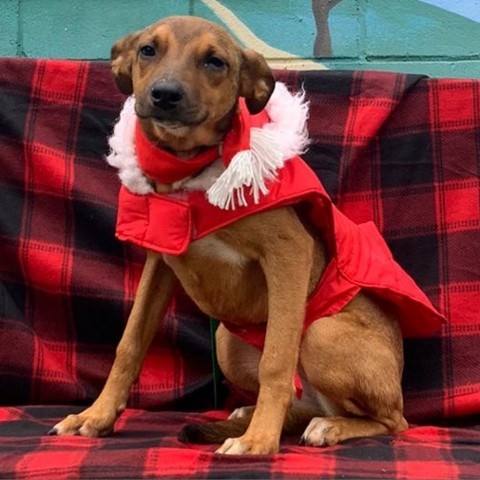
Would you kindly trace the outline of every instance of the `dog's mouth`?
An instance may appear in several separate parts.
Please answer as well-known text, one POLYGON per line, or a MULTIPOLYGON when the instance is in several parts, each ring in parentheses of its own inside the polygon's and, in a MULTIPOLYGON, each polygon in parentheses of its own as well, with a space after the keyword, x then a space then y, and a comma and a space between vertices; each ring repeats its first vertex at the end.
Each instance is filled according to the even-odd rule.
POLYGON ((141 108, 136 108, 136 113, 137 117, 143 120, 151 120, 155 125, 172 131, 188 127, 196 127, 205 122, 208 118, 208 112, 192 112, 184 110, 182 111, 168 112, 146 109, 146 112, 141 108))
POLYGON ((205 122, 208 117, 208 114, 205 114, 197 119, 167 119, 161 118, 154 116, 149 118, 157 125, 163 128, 170 130, 176 130, 187 127, 195 127, 200 125, 205 122))

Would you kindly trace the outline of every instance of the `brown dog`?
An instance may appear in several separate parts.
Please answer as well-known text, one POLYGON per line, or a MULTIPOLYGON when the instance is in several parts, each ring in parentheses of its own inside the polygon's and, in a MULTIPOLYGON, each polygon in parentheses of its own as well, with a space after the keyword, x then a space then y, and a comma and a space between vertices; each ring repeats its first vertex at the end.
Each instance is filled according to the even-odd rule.
MULTIPOLYGON (((136 298, 110 374, 102 392, 93 405, 77 415, 70 415, 51 430, 54 435, 76 434, 99 437, 112 432, 116 419, 126 406, 130 388, 139 373, 145 354, 169 303, 176 279, 202 310, 214 318, 229 319, 235 324, 267 323, 264 353, 244 343, 221 325, 217 332, 217 347, 220 366, 228 380, 239 387, 258 393, 256 406, 237 410, 228 421, 187 428, 180 435, 183 440, 224 442, 217 452, 231 454, 264 454, 277 452, 282 431, 297 431, 306 427, 302 440, 307 445, 332 445, 346 439, 398 432, 408 428, 403 413, 401 382, 403 363, 402 341, 399 325, 386 306, 363 292, 359 293, 341 312, 316 322, 302 335, 306 301, 316 286, 329 260, 325 248, 293 208, 283 207, 246 217, 192 244, 185 255, 178 256, 154 253, 149 251, 136 298), (295 400, 292 379, 296 371, 300 372, 304 386, 302 401, 295 400)), ((244 97, 249 110, 254 113, 263 109, 275 87, 272 74, 263 58, 255 52, 242 50, 223 29, 207 21, 189 17, 173 17, 159 22, 116 43, 112 49, 112 70, 121 92, 135 95, 135 108, 142 129, 151 141, 186 160, 210 146, 219 144, 229 129, 240 97, 244 97)), ((157 193, 181 189, 184 180, 171 185, 156 184, 157 193)))

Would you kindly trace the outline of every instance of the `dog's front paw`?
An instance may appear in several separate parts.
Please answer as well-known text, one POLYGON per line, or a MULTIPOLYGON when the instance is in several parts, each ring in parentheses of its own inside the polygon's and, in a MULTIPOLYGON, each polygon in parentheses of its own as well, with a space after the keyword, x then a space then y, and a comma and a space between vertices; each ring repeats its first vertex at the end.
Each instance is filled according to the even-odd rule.
POLYGON ((311 421, 301 438, 301 444, 309 446, 317 446, 319 447, 336 445, 340 440, 340 428, 337 426, 327 418, 319 417, 314 417, 311 421))
POLYGON ((106 436, 112 433, 116 417, 116 415, 96 415, 87 411, 86 411, 76 415, 73 414, 68 416, 60 422, 55 425, 48 433, 48 435, 78 435, 88 437, 99 437, 106 436))
POLYGON ((266 439, 250 440, 245 435, 237 438, 228 438, 216 452, 217 453, 231 455, 260 455, 273 454, 278 452, 279 448, 278 442, 274 442, 271 440, 266 439))

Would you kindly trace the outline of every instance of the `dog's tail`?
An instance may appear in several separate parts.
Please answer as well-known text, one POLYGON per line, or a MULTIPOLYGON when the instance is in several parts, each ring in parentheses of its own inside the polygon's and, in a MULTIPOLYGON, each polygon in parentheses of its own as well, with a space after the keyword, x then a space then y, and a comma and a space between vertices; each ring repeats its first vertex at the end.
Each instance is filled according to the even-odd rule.
MULTIPOLYGON (((253 414, 253 407, 250 412, 244 416, 216 422, 209 422, 201 424, 189 424, 182 429, 178 437, 179 441, 186 443, 214 444, 223 443, 226 439, 238 437, 244 434, 247 429, 253 414)), ((282 434, 287 435, 298 435, 302 434, 308 425, 311 419, 320 414, 319 410, 309 409, 291 408, 287 413, 283 427, 282 434)))
POLYGON ((237 418, 221 421, 213 422, 209 422, 201 424, 190 424, 185 426, 180 432, 178 438, 180 442, 187 443, 212 444, 223 443, 227 438, 238 437, 244 434, 249 424, 249 418, 237 418))

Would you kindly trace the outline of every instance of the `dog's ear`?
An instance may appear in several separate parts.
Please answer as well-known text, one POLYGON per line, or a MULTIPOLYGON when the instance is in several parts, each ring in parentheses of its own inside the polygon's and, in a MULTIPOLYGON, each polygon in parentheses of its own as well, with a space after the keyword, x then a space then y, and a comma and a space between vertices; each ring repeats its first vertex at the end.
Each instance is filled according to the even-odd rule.
POLYGON ((132 67, 136 52, 136 43, 140 33, 136 32, 125 37, 117 41, 111 48, 111 66, 115 81, 117 86, 122 93, 129 95, 133 93, 132 76, 132 67))
POLYGON ((252 50, 243 50, 242 55, 242 61, 240 75, 240 96, 245 97, 247 108, 251 114, 259 113, 266 105, 274 89, 275 83, 273 75, 270 68, 262 55, 252 50))

